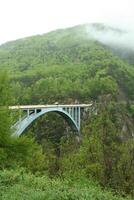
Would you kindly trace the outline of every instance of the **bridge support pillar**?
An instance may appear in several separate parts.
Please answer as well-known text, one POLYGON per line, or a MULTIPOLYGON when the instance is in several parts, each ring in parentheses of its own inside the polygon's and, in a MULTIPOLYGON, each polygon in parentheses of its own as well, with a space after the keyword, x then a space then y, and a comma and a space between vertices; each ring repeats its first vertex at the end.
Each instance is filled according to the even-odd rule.
POLYGON ((28 108, 27 111, 27 116, 29 119, 30 112, 28 108))

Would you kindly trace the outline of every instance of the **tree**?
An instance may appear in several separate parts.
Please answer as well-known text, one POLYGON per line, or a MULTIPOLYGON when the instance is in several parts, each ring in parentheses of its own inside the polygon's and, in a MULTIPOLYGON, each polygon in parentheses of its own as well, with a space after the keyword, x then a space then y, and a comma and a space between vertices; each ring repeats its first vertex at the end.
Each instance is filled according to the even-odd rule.
POLYGON ((6 73, 7 72, 1 72, 0 75, 0 147, 6 146, 8 143, 10 136, 10 124, 9 111, 7 106, 8 106, 10 99, 9 81, 8 77, 6 73))

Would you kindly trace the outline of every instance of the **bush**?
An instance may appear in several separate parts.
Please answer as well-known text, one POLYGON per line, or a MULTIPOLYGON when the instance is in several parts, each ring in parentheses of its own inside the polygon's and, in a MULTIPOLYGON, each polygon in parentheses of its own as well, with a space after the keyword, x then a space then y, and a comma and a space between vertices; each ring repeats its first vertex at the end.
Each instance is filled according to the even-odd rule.
POLYGON ((79 178, 76 180, 66 178, 62 179, 57 178, 53 179, 51 179, 44 175, 45 176, 37 176, 30 174, 32 173, 27 173, 22 169, 23 170, 16 171, 10 170, 12 171, 3 170, 5 171, 0 171, 0 194, 1 200, 6 200, 8 199, 13 200, 18 199, 16 200, 21 200, 25 199, 30 200, 45 200, 43 199, 52 200, 77 200, 75 199, 82 200, 88 200, 90 199, 95 200, 99 199, 100 200, 133 200, 130 198, 121 198, 123 197, 113 195, 110 191, 107 191, 107 192, 103 190, 93 182, 86 179, 79 178))

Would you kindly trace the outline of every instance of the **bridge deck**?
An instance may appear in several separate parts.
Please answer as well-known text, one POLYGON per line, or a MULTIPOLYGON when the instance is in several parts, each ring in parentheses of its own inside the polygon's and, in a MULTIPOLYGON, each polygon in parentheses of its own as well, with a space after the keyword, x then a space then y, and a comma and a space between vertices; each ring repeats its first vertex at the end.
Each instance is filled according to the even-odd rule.
POLYGON ((73 107, 78 107, 83 108, 92 106, 92 104, 74 104, 70 105, 72 104, 67 105, 66 103, 66 105, 54 104, 52 105, 21 105, 13 106, 9 106, 9 109, 13 110, 20 109, 24 110, 27 109, 36 109, 49 108, 62 107, 66 108, 65 107, 69 108, 70 106, 70 108, 73 107))

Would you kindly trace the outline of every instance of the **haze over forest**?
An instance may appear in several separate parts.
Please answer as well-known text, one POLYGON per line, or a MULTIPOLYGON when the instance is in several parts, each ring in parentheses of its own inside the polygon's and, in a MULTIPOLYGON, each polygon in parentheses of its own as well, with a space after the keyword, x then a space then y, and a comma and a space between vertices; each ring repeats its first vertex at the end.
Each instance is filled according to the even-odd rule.
MULTIPOLYGON (((32 23, 31 28, 33 35, 22 31, 25 25, 18 24, 21 34, 16 31, 11 30, 11 35, 14 40, 0 44, 0 200, 26 199, 31 200, 35 199, 65 200, 75 199, 84 200, 95 199, 118 200, 132 200, 134 196, 134 104, 134 31, 131 23, 109 23, 104 20, 104 23, 83 23, 73 26, 78 19, 74 17, 71 22, 65 21, 59 30, 59 25, 55 24, 47 29, 44 33, 39 29, 34 32, 32 23), (55 112, 49 112, 35 120, 24 130, 19 138, 15 133, 16 127, 28 119, 26 113, 19 110, 9 110, 9 106, 14 105, 47 105, 52 104, 56 106, 62 104, 92 104, 91 107, 81 111, 81 123, 80 132, 74 131, 66 119, 55 112), (56 31, 53 27, 56 26, 56 31)), ((113 12, 115 5, 110 3, 111 11, 107 4, 98 4, 97 9, 93 3, 90 7, 86 7, 88 1, 84 0, 85 4, 78 3, 75 15, 84 7, 82 21, 86 21, 84 11, 92 11, 89 17, 93 18, 93 14, 98 13, 99 19, 105 18, 105 14, 113 12), (101 7, 103 11, 101 16, 99 11, 101 7), (108 10, 104 9, 108 6, 108 10)), ((122 2, 122 8, 118 2, 115 9, 115 19, 120 8, 124 17, 124 9, 129 17, 127 3, 122 2)), ((30 13, 32 18, 35 10, 38 8, 39 4, 33 3, 30 13)), ((47 4, 40 11, 42 14, 41 24, 44 14, 44 9, 51 8, 51 5, 47 4)), ((74 16, 74 1, 70 10, 70 16, 74 16)), ((54 2, 55 8, 51 14, 56 17, 55 13, 59 11, 54 2)), ((29 1, 26 10, 26 14, 24 18, 29 14, 29 1)), ((7 35, 2 38, 2 33, 0 41, 7 41, 7 35)), ((25 9, 25 0, 20 5, 25 9)), ((63 19, 68 19, 64 16, 69 12, 63 13, 63 19)), ((69 8, 70 4, 65 3, 66 8, 69 8)), ((61 12, 57 15, 61 20, 61 12)), ((10 17, 16 16, 16 9, 14 15, 10 17)), ((18 6, 18 11, 22 12, 18 6)), ((19 13, 17 18, 20 19, 19 13)), ((34 114, 30 111, 30 115, 34 114)), ((48 16, 49 11, 45 16, 48 16)))

